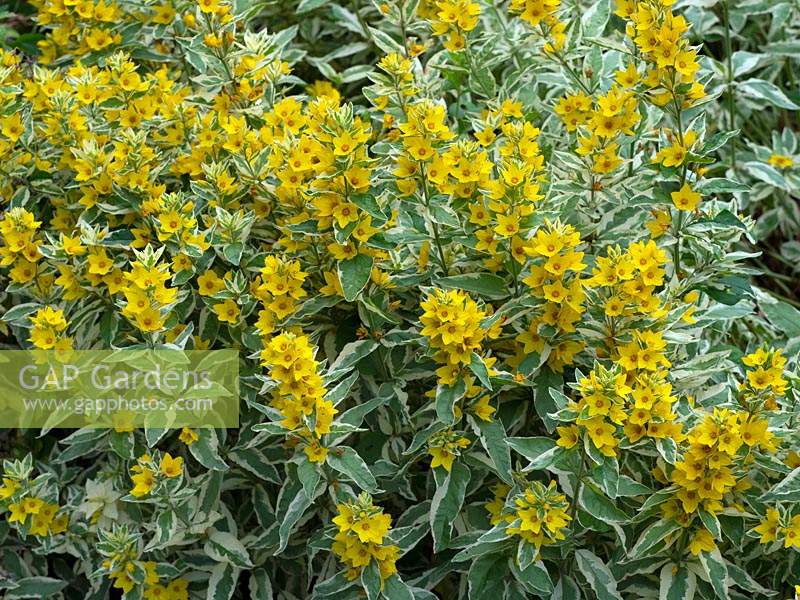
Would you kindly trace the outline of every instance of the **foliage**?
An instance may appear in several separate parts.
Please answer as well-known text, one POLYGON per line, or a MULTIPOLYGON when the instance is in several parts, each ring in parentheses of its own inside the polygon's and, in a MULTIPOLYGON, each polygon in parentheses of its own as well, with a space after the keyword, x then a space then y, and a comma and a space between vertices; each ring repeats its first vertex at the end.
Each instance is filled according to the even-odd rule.
POLYGON ((238 348, 240 356, 240 429, 53 430, 2 439, 0 587, 5 598, 283 598, 422 600, 433 598, 789 598, 800 581, 800 448, 797 364, 800 318, 796 305, 798 249, 797 93, 794 82, 800 9, 790 1, 668 0, 390 0, 376 3, 110 0, 33 0, 32 22, 14 29, 0 55, 0 253, 4 346, 63 350, 101 348, 238 348))

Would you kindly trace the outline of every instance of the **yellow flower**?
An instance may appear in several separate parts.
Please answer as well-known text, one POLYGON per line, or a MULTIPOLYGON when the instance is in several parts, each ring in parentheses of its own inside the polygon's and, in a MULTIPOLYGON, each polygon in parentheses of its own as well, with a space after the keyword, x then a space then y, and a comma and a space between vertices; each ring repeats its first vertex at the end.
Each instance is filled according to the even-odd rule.
POLYGON ((781 169, 786 169, 791 168, 794 164, 793 158, 791 156, 779 154, 772 154, 767 162, 771 165, 781 169))
POLYGON ((169 478, 173 478, 182 474, 183 470, 183 457, 177 457, 173 458, 169 453, 165 453, 161 460, 160 469, 162 474, 169 478))
POLYGON ((199 436, 192 428, 183 427, 178 439, 186 445, 190 445, 199 440, 199 436))
POLYGON ((580 439, 580 430, 576 425, 571 425, 567 427, 560 426, 556 428, 560 438, 556 441, 557 445, 567 449, 575 447, 578 443, 580 439))
POLYGON ((498 224, 493 230, 503 237, 510 237, 516 235, 520 229, 518 216, 514 215, 504 216, 506 215, 497 215, 498 224))
POLYGON ((141 497, 150 493, 154 487, 155 479, 153 472, 149 469, 145 467, 133 467, 138 469, 140 471, 130 476, 135 486, 131 489, 130 494, 136 497, 141 497))
POLYGON ((237 322, 240 310, 235 301, 229 299, 214 305, 213 309, 216 314, 219 321, 234 324, 237 322))
POLYGON ((198 291, 201 296, 211 296, 224 289, 225 285, 224 280, 217 275, 213 270, 209 270, 198 277, 197 281, 198 287, 198 291))
POLYGON ((693 191, 687 182, 679 190, 671 193, 671 196, 674 206, 680 210, 689 211, 694 211, 700 202, 701 200, 701 194, 693 191))
POLYGON ((219 13, 222 8, 219 0, 198 0, 198 5, 202 13, 212 14, 219 13))
POLYGON ((9 513, 8 518, 8 522, 11 523, 18 522, 24 524, 27 518, 28 513, 25 510, 24 506, 22 502, 18 503, 12 503, 8 505, 9 513))
POLYGON ((328 453, 328 449, 318 443, 314 442, 305 447, 304 451, 310 462, 315 463, 323 463, 326 458, 328 453))
POLYGON ((18 141, 24 131, 20 114, 17 111, 16 113, 0 119, 0 133, 14 142, 18 141))
POLYGON ((455 454, 453 454, 446 448, 441 447, 439 448, 429 448, 428 451, 432 458, 431 463, 431 468, 435 468, 439 466, 443 467, 447 472, 451 471, 453 462, 455 458, 455 454))
POLYGON ((160 330, 163 327, 164 319, 159 311, 151 307, 149 307, 135 314, 135 323, 138 329, 144 332, 152 332, 160 330))
POLYGON ((712 552, 716 547, 713 536, 705 529, 698 529, 694 536, 692 538, 689 544, 689 549, 692 555, 696 556, 703 552, 712 552))
POLYGON ((784 543, 784 547, 787 548, 791 547, 800 548, 800 515, 795 515, 792 519, 789 527, 784 529, 784 534, 785 538, 784 543))
POLYGON ((472 410, 475 415, 482 420, 487 422, 491 421, 492 417, 496 410, 490 403, 490 396, 484 395, 473 405, 472 410))
POLYGON ((759 525, 754 528, 754 531, 760 535, 760 543, 765 544, 776 541, 777 537, 780 517, 780 513, 775 508, 768 508, 766 512, 765 518, 760 521, 759 525))

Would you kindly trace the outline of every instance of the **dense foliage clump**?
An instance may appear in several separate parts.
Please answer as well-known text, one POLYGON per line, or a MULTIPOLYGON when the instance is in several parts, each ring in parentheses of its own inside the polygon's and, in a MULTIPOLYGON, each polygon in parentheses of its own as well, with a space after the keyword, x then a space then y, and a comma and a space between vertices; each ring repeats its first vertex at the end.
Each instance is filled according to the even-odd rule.
POLYGON ((239 356, 240 428, 135 428, 120 414, 114 428, 2 432, 0 592, 5 598, 283 599, 677 599, 792 598, 800 581, 800 448, 798 390, 800 229, 796 78, 800 8, 791 1, 725 0, 392 0, 368 2, 193 0, 33 0, 4 14, 0 54, 0 314, 4 349, 237 349, 239 356))

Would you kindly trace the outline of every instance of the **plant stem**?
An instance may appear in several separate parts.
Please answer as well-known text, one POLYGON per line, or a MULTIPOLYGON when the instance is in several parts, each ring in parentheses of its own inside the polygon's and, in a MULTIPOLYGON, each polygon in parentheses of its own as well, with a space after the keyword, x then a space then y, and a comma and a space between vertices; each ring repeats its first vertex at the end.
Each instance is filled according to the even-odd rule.
MULTIPOLYGON (((449 271, 445 260, 444 253, 439 233, 438 224, 431 218, 431 223, 440 263, 442 269, 445 276, 449 276, 449 271)), ((427 178, 424 163, 420 164, 423 192, 423 196, 424 204, 429 214, 430 212, 430 204, 427 182, 427 178)))
POLYGON ((518 278, 519 278, 519 268, 513 254, 512 242, 510 238, 508 245, 509 251, 509 255, 511 263, 511 268, 513 280, 514 290, 514 297, 519 297, 520 294, 518 278))
POLYGON ((585 468, 585 460, 583 454, 579 452, 580 456, 580 465, 578 470, 572 504, 570 508, 571 526, 574 541, 575 522, 575 518, 579 501, 579 496, 582 485, 582 479, 585 468))
POLYGON ((679 210, 676 219, 675 237, 676 239, 673 254, 673 265, 675 276, 678 277, 680 272, 681 236, 681 232, 683 212, 679 210))
MULTIPOLYGON (((734 76, 732 64, 732 48, 730 31, 729 10, 729 0, 723 0, 722 4, 723 16, 723 23, 725 44, 727 79, 727 104, 729 116, 729 126, 731 131, 735 130, 735 106, 733 85, 734 83, 734 76)), ((731 161, 731 166, 732 170, 736 171, 736 138, 732 137, 730 141, 731 161)))

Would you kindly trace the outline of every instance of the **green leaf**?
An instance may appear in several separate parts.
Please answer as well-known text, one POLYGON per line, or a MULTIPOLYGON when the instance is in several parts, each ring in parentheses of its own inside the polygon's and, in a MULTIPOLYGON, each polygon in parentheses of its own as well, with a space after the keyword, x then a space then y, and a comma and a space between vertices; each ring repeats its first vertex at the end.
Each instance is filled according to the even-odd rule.
POLYGON ((660 583, 659 600, 693 600, 696 589, 696 575, 685 566, 679 566, 672 563, 668 563, 662 567, 660 574, 660 583))
POLYGON ((709 154, 717 150, 727 144, 732 139, 736 137, 740 134, 740 130, 720 132, 710 137, 705 143, 700 153, 703 155, 709 154))
POLYGON ((351 259, 338 262, 338 274, 345 300, 352 302, 365 287, 369 281, 373 263, 373 257, 365 254, 360 254, 351 259))
POLYGON ((452 385, 439 384, 436 389, 436 399, 435 406, 437 415, 440 420, 447 424, 453 424, 455 420, 454 405, 463 397, 466 392, 466 384, 463 378, 462 378, 452 385))
POLYGON ((598 519, 605 522, 618 522, 622 523, 628 521, 630 517, 623 511, 618 508, 615 503, 598 491, 591 485, 587 483, 581 488, 580 495, 580 504, 589 514, 598 519))
POLYGON ((800 466, 790 473, 780 482, 774 486, 767 492, 758 499, 762 502, 800 502, 800 466))
POLYGON ((674 440, 670 438, 660 438, 656 440, 656 449, 664 460, 669 464, 674 464, 677 459, 677 446, 674 440))
POLYGON ((260 451, 253 448, 239 448, 229 453, 228 458, 239 466, 262 479, 276 484, 280 483, 281 478, 275 466, 269 462, 265 455, 260 451))
POLYGON ((619 465, 617 459, 613 457, 604 456, 602 463, 598 465, 593 469, 594 481, 598 483, 601 489, 608 497, 612 499, 616 498, 618 494, 620 474, 619 473, 619 465))
POLYGON ((248 553, 241 541, 230 532, 214 530, 210 535, 204 546, 204 552, 218 562, 227 562, 234 566, 242 568, 249 568, 253 566, 248 553))
POLYGON ((128 460, 135 458, 135 439, 132 431, 121 431, 111 430, 109 436, 110 446, 115 453, 122 458, 128 460))
POLYGON ((535 400, 534 404, 536 412, 542 420, 548 432, 553 433, 558 422, 550 415, 555 413, 561 408, 566 405, 566 398, 561 391, 564 384, 563 375, 553 372, 549 367, 545 367, 536 375, 535 400))
POLYGON ((146 552, 157 548, 161 548, 170 545, 170 541, 175 538, 178 520, 174 511, 168 509, 160 513, 156 520, 156 526, 154 536, 145 548, 146 552))
MULTIPOLYGON (((297 523, 312 503, 312 499, 300 488, 290 501, 279 527, 279 544, 278 553, 282 552, 287 546, 289 537, 293 531, 297 523)), ((290 480, 287 480, 287 486, 292 485, 293 488, 296 484, 290 480)), ((281 494, 285 493, 288 487, 283 487, 281 494)))
POLYGON ((541 560, 535 560, 523 568, 522 563, 518 567, 514 565, 514 574, 518 581, 527 589, 542 597, 549 598, 553 591, 553 584, 549 574, 544 564, 541 560))
POLYGON ((559 448, 556 444, 555 440, 545 437, 512 437, 507 439, 507 444, 514 450, 532 462, 526 468, 526 470, 533 470, 544 469, 551 465, 559 448))
POLYGON ((381 589, 381 582, 380 573, 377 561, 373 560, 362 570, 360 580, 363 588, 366 593, 368 600, 378 600, 381 589))
POLYGON ((328 376, 333 377, 339 377, 343 373, 354 367, 359 361, 373 352, 378 347, 379 343, 371 339, 359 340, 346 344, 339 353, 337 357, 328 369, 328 376))
POLYGON ((759 306, 767 318, 776 328, 780 332, 786 335, 787 338, 793 338, 800 337, 800 311, 786 302, 778 301, 774 303, 764 302, 759 302, 759 306))
POLYGON ((481 295, 494 299, 501 299, 505 298, 509 295, 506 283, 501 277, 488 273, 470 273, 468 274, 451 276, 438 279, 434 283, 439 287, 447 289, 457 289, 481 295))
POLYGON ((441 481, 437 480, 437 488, 432 499, 429 516, 432 536, 434 541, 434 551, 438 552, 446 548, 450 541, 453 526, 463 504, 467 488, 471 475, 469 468, 457 461, 453 463, 451 471, 441 481))
POLYGON ((469 365, 470 370, 476 375, 483 385, 486 388, 491 392, 492 387, 487 367, 482 358, 477 353, 473 352, 471 356, 471 361, 469 365))
POLYGON ((404 581, 396 574, 389 578, 384 582, 383 595, 387 600, 414 600, 414 595, 412 591, 404 581))
POLYGON ((228 600, 233 596, 240 571, 241 570, 228 563, 219 563, 212 569, 208 584, 206 595, 207 600, 228 600))
POLYGON ((611 5, 610 0, 598 0, 591 3, 588 9, 581 15, 581 20, 584 36, 592 38, 601 36, 608 22, 611 12, 611 5))
POLYGON ((783 175, 770 165, 760 162, 752 161, 744 164, 744 168, 753 176, 761 181, 773 186, 789 191, 791 189, 783 175))
POLYGON ((21 322, 26 325, 28 324, 27 317, 36 312, 42 305, 38 303, 22 303, 11 308, 2 315, 2 321, 9 322, 21 322))
POLYGON ((635 558, 643 555, 667 537, 678 530, 682 529, 682 525, 671 519, 661 519, 647 527, 629 552, 630 558, 635 558))
POLYGON ((771 591, 758 584, 747 572, 733 563, 727 562, 728 575, 733 583, 744 590, 766 596, 773 596, 777 595, 777 592, 771 591))
POLYGON ((699 516, 705 527, 712 535, 715 539, 720 540, 722 535, 720 523, 715 515, 706 511, 702 509, 698 509, 699 516))
POLYGON ((724 178, 712 178, 708 179, 703 179, 695 190, 705 195, 710 195, 726 193, 745 192, 750 190, 750 187, 742 183, 732 180, 724 178))
POLYGON ((506 432, 502 422, 497 419, 487 422, 477 418, 471 419, 477 430, 481 443, 494 463, 496 474, 505 482, 511 485, 512 481, 511 473, 512 469, 509 446, 506 442, 506 432))
POLYGON ((299 15, 309 12, 321 7, 325 6, 328 2, 328 0, 301 0, 296 9, 295 13, 299 15))
POLYGON ((562 574, 555 588, 552 596, 552 600, 582 600, 583 597, 576 581, 570 577, 562 574))
POLYGON ((235 243, 227 244, 223 247, 222 252, 227 261, 234 265, 239 265, 244 249, 244 244, 240 242, 233 242, 235 243))
POLYGON ((590 551, 585 549, 576 550, 575 557, 578 568, 589 584, 597 597, 598 600, 623 600, 617 589, 617 583, 612 574, 602 560, 590 551))
POLYGON ((6 590, 3 597, 8 600, 27 598, 39 598, 43 599, 50 598, 59 592, 67 586, 67 582, 61 580, 48 577, 28 577, 15 580, 11 580, 16 587, 6 590))
POLYGON ((249 582, 250 600, 273 600, 273 591, 271 581, 268 572, 263 568, 259 568, 252 571, 249 582))
POLYGON ((397 42, 388 34, 383 31, 372 27, 368 27, 370 36, 378 47, 386 54, 396 53, 403 56, 405 51, 402 45, 397 42))
POLYGON ((190 445, 189 449, 193 457, 205 467, 213 470, 226 471, 230 468, 219 455, 219 443, 215 430, 207 428, 196 429, 199 439, 190 445))
POLYGON ((757 100, 763 101, 774 106, 790 110, 800 110, 799 106, 789 99, 779 87, 772 83, 761 79, 750 79, 737 84, 737 90, 747 97, 757 100))
POLYGON ((711 553, 701 552, 699 556, 700 563, 708 577, 708 580, 711 584, 717 597, 721 600, 731 600, 728 591, 728 574, 726 564, 720 553, 719 549, 715 548, 711 553))
POLYGON ((488 553, 497 551, 499 548, 509 546, 510 540, 506 532, 507 524, 501 523, 481 535, 476 542, 468 546, 455 555, 452 559, 453 562, 461 562, 469 560, 488 553))
POLYGON ((493 554, 480 557, 473 562, 468 573, 469 600, 484 600, 490 598, 502 598, 505 586, 504 579, 507 572, 506 562, 507 558, 502 555, 493 554))
POLYGON ((523 539, 521 539, 518 544, 517 549, 517 557, 516 555, 517 564, 521 570, 525 569, 536 561, 538 553, 538 551, 535 545, 530 543, 523 539))
POLYGON ((328 452, 327 459, 327 463, 335 470, 345 475, 354 481, 359 487, 359 488, 372 494, 379 492, 375 478, 360 455, 352 447, 337 447, 332 449, 328 452))
POLYGON ((745 51, 735 51, 731 57, 731 62, 733 69, 733 74, 734 78, 738 78, 758 68, 759 64, 763 59, 768 58, 765 54, 757 54, 745 51))
POLYGON ((313 598, 333 596, 341 597, 341 593, 349 588, 353 587, 354 583, 346 578, 343 571, 341 571, 328 579, 316 584, 313 591, 313 598))
POLYGON ((344 379, 328 390, 327 394, 325 395, 325 399, 336 405, 347 397, 354 383, 358 380, 360 375, 358 371, 355 371, 351 373, 344 379))

